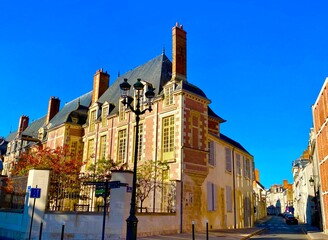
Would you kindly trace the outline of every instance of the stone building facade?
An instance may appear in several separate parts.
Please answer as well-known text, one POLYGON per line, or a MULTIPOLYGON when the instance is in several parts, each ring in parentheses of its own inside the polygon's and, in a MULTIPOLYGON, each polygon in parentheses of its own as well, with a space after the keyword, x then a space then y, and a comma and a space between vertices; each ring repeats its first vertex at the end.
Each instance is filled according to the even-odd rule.
MULTIPOLYGON (((52 148, 59 146, 68 145, 74 152, 83 151, 83 159, 86 163, 81 171, 87 171, 89 165, 94 164, 103 159, 125 163, 131 168, 136 157, 141 165, 145 161, 166 162, 168 167, 165 169, 166 181, 181 181, 181 202, 177 203, 181 208, 180 224, 181 231, 191 231, 191 221, 194 221, 196 230, 204 230, 207 219, 211 228, 240 228, 253 226, 255 201, 253 191, 254 169, 254 158, 241 144, 226 136, 220 132, 220 125, 226 121, 218 116, 209 106, 211 102, 202 90, 187 80, 187 34, 182 25, 177 25, 172 28, 172 63, 164 53, 137 67, 120 76, 111 83, 109 74, 102 69, 98 70, 94 75, 92 91, 83 95, 64 105, 62 109, 52 116, 48 117, 52 111, 50 107, 47 115, 38 131, 38 138, 43 145, 52 148), (152 111, 141 115, 139 126, 139 156, 134 156, 136 122, 134 113, 123 105, 120 93, 120 85, 126 78, 131 85, 139 78, 144 85, 144 92, 150 88, 155 89, 155 97, 152 103, 152 111)), ((159 201, 147 201, 145 207, 154 209, 162 207, 159 201)), ((142 101, 141 108, 147 108, 147 101, 142 101)))

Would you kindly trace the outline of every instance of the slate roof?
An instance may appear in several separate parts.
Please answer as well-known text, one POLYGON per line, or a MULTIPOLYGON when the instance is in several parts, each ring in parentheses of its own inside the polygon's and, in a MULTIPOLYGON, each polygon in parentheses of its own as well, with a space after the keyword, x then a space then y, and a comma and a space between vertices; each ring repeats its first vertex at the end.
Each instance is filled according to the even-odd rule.
POLYGON ((73 112, 83 108, 87 110, 91 103, 92 93, 92 91, 89 92, 65 104, 63 108, 50 120, 49 125, 49 129, 53 128, 62 124, 69 121, 70 114, 73 112))
POLYGON ((209 107, 208 108, 208 114, 210 117, 217 118, 218 119, 220 123, 226 122, 226 120, 225 120, 219 116, 209 107))
POLYGON ((22 135, 31 137, 36 138, 38 137, 38 131, 44 124, 46 120, 46 116, 45 116, 41 118, 32 122, 22 133, 22 135))
POLYGON ((14 131, 12 132, 4 139, 8 142, 10 142, 15 139, 16 135, 17 135, 17 131, 14 131))
POLYGON ((220 134, 220 139, 221 139, 226 142, 236 147, 250 155, 251 155, 241 144, 230 138, 221 133, 220 134))
MULTIPOLYGON (((106 101, 115 105, 118 106, 119 99, 121 94, 119 85, 123 82, 124 78, 127 78, 130 85, 133 86, 137 79, 140 78, 145 81, 151 84, 155 89, 155 96, 159 94, 162 90, 164 85, 171 79, 171 75, 172 64, 165 54, 162 54, 144 64, 139 66, 132 70, 131 70, 117 78, 113 83, 98 100, 99 103, 103 103, 106 101)), ((115 107, 110 114, 114 114, 118 112, 118 107, 115 107)))
POLYGON ((182 85, 182 89, 188 91, 192 93, 194 93, 202 97, 207 99, 207 97, 203 91, 201 89, 194 85, 188 82, 183 82, 182 85))

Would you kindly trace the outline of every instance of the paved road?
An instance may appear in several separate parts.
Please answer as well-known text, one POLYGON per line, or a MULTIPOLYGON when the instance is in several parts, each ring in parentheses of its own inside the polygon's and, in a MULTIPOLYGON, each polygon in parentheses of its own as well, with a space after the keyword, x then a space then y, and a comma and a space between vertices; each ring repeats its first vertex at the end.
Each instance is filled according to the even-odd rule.
POLYGON ((274 240, 287 239, 292 240, 292 239, 296 240, 308 239, 306 234, 305 234, 303 230, 304 226, 302 224, 296 225, 287 225, 285 222, 284 218, 279 216, 273 216, 270 220, 264 223, 259 224, 256 226, 261 227, 268 229, 260 234, 261 235, 254 236, 250 239, 263 239, 270 240, 270 239, 274 240))

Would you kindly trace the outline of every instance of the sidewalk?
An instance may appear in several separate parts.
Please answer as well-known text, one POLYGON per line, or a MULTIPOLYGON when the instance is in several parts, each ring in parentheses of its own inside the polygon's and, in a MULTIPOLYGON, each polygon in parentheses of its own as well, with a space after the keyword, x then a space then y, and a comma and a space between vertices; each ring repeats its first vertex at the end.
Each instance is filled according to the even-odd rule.
MULTIPOLYGON (((257 234, 266 229, 262 228, 258 228, 254 227, 256 228, 235 229, 213 230, 209 232, 208 239, 215 239, 236 240, 241 240, 248 239, 252 236, 257 234)), ((191 233, 181 233, 183 234, 166 235, 162 235, 147 237, 138 237, 138 240, 165 240, 163 239, 169 240, 167 239, 174 240, 189 240, 193 239, 191 233)), ((196 240, 206 240, 206 233, 195 233, 194 238, 196 240)))
MULTIPOLYGON (((256 235, 265 230, 265 228, 253 227, 253 228, 231 229, 226 229, 210 230, 208 234, 208 239, 215 239, 236 240, 242 240, 249 239, 251 236, 256 235)), ((192 238, 192 234, 190 233, 181 233, 183 234, 166 235, 162 235, 147 237, 141 237, 137 239, 140 240, 165 240, 163 239, 169 240, 167 239, 176 240, 191 240, 192 238)), ((196 240, 206 240, 206 233, 201 233, 197 232, 199 233, 195 233, 194 238, 196 240)), ((257 224, 268 221, 271 217, 272 216, 268 216, 256 222, 256 224, 257 224)))
POLYGON ((303 227, 303 231, 307 234, 308 239, 317 239, 315 240, 324 239, 328 239, 328 234, 326 234, 318 229, 318 228, 307 225, 306 224, 304 229, 303 227))

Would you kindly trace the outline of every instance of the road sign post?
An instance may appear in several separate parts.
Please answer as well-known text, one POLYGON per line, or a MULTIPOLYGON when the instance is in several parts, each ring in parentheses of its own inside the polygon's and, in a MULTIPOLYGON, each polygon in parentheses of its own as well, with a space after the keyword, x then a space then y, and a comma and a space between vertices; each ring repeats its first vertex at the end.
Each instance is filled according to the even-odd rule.
POLYGON ((41 188, 37 188, 37 186, 36 184, 36 188, 31 188, 30 194, 30 198, 33 198, 34 199, 33 204, 31 219, 29 235, 29 240, 31 239, 31 234, 32 230, 33 220, 34 215, 35 207, 36 198, 40 198, 41 194, 41 188))

